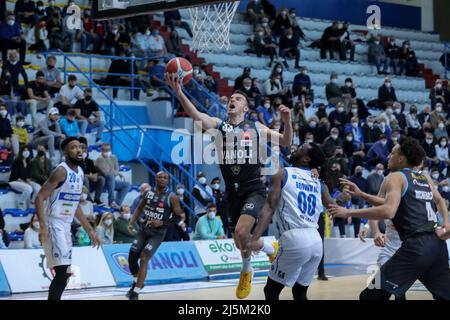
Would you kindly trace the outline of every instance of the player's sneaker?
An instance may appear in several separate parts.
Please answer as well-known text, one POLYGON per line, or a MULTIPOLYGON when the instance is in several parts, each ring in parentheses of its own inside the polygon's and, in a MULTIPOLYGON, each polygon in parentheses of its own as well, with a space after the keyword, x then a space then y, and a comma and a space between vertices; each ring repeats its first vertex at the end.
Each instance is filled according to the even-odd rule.
POLYGON ((130 293, 129 300, 139 300, 139 294, 137 292, 133 291, 130 293))
POLYGON ((236 289, 236 297, 239 299, 243 299, 247 297, 250 294, 251 290, 251 285, 253 274, 252 270, 249 272, 241 272, 240 274, 240 278, 238 286, 236 289))
POLYGON ((130 298, 131 292, 133 292, 134 289, 136 285, 136 282, 133 281, 133 283, 131 287, 127 293, 126 292, 126 297, 129 298, 130 298))
POLYGON ((273 262, 275 259, 277 255, 279 246, 278 241, 274 241, 272 245, 274 249, 274 253, 269 255, 268 253, 268 256, 270 263, 274 263, 273 262))

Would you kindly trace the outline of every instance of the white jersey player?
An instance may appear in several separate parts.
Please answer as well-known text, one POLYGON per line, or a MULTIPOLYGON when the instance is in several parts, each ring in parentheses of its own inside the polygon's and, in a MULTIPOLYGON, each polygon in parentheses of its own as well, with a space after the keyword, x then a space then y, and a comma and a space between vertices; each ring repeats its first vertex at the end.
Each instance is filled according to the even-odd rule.
POLYGON ((57 166, 43 186, 37 196, 36 201, 36 211, 40 224, 39 239, 43 245, 47 260, 47 268, 53 268, 55 272, 55 276, 50 285, 48 299, 51 300, 59 300, 67 284, 70 274, 70 268, 72 257, 71 225, 75 215, 87 232, 94 246, 100 246, 100 242, 95 232, 84 216, 79 206, 84 178, 84 173, 80 165, 83 159, 79 141, 75 137, 71 137, 62 142, 61 147, 64 152, 66 161, 57 166), (43 204, 47 199, 47 205, 43 204))
POLYGON ((312 174, 311 169, 319 169, 327 160, 318 145, 306 143, 298 149, 291 159, 294 167, 282 169, 275 175, 271 177, 270 190, 267 200, 262 210, 259 220, 249 244, 250 248, 255 251, 261 250, 267 253, 266 249, 270 249, 271 245, 265 243, 260 237, 269 224, 273 216, 279 239, 279 250, 269 272, 269 278, 264 290, 266 300, 278 300, 280 292, 286 286, 292 289, 294 300, 307 300, 306 294, 321 260, 323 249, 322 240, 318 231, 318 221, 324 207, 335 202, 331 197, 327 187, 317 178, 312 174))

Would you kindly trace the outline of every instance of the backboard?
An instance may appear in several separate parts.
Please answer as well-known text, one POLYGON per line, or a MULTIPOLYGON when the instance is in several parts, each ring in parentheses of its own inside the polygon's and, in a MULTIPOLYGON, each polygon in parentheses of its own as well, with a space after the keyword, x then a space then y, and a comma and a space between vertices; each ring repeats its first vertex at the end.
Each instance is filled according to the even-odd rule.
POLYGON ((176 9, 203 5, 204 4, 210 4, 214 3, 227 2, 227 0, 93 0, 92 8, 92 12, 95 20, 96 19, 102 20, 123 17, 127 17, 146 14, 155 12, 159 12, 176 9))

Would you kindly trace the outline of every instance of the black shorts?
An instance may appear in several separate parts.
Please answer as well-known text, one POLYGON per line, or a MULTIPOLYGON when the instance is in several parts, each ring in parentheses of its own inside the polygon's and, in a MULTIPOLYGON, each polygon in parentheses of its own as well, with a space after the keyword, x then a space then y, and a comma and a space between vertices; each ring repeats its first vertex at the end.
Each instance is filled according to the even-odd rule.
POLYGON ((151 259, 163 241, 165 237, 167 228, 159 229, 152 229, 146 228, 144 229, 140 229, 136 237, 131 246, 130 250, 140 255, 143 251, 144 252, 149 255, 151 259))
POLYGON ((430 291, 435 299, 441 299, 450 300, 450 281, 449 256, 446 242, 440 239, 433 233, 424 233, 405 240, 400 248, 380 269, 380 282, 381 288, 397 297, 404 295, 417 279, 430 291))
POLYGON ((258 190, 242 194, 238 194, 231 192, 227 193, 227 207, 231 225, 229 226, 232 228, 236 227, 238 221, 241 215, 248 215, 253 217, 257 220, 266 200, 266 194, 265 190, 258 190))

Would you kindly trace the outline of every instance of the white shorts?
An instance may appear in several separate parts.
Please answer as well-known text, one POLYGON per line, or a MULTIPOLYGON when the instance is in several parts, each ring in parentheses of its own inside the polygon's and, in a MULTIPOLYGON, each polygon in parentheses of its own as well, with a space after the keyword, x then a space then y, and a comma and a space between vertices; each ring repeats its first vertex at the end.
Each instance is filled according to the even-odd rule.
POLYGON ((313 228, 305 228, 303 229, 296 229, 285 232, 279 239, 279 250, 276 258, 271 267, 269 273, 269 277, 273 280, 286 286, 292 288, 297 283, 303 286, 309 286, 311 283, 321 261, 323 250, 322 240, 317 230, 313 228))
POLYGON ((380 252, 377 261, 378 266, 380 267, 386 263, 397 251, 401 246, 402 242, 399 237, 397 231, 391 231, 388 233, 387 231, 386 236, 385 243, 380 252))
POLYGON ((71 265, 72 261, 72 245, 71 228, 71 224, 60 220, 52 219, 48 219, 48 239, 44 245, 44 249, 47 260, 47 267, 52 268, 56 266, 67 265, 71 265))

